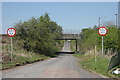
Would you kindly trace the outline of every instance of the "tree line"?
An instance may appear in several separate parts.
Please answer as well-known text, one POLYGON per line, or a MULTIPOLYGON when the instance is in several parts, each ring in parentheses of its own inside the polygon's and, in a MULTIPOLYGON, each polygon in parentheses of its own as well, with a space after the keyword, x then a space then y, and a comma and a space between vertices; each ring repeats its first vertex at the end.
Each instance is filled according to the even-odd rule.
POLYGON ((15 38, 16 42, 19 47, 24 49, 28 51, 34 52, 40 54, 47 55, 45 56, 50 56, 54 55, 54 53, 61 49, 61 48, 63 44, 62 43, 64 42, 60 41, 55 41, 55 38, 60 37, 62 34, 62 27, 55 22, 51 20, 48 13, 45 13, 45 14, 37 18, 32 17, 31 19, 27 21, 21 22, 18 23, 14 26, 17 31, 17 36, 15 36, 15 38))
MULTIPOLYGON (((82 29, 81 35, 80 46, 80 51, 83 52, 92 51, 93 50, 94 51, 96 45, 97 49, 97 53, 98 52, 102 53, 99 51, 101 51, 102 45, 102 38, 98 33, 98 28, 100 27, 97 26, 92 27, 94 28, 88 28, 82 29)), ((105 27, 108 29, 108 33, 104 36, 104 55, 113 55, 117 53, 118 53, 119 48, 118 43, 119 45, 118 33, 118 29, 119 28, 115 27, 115 25, 109 25, 105 27)))

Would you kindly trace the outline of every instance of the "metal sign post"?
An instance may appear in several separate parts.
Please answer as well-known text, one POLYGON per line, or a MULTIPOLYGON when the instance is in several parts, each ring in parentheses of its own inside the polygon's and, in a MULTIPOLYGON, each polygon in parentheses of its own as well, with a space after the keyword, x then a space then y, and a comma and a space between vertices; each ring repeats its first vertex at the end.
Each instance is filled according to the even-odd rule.
POLYGON ((102 37, 102 56, 104 56, 104 46, 103 39, 103 35, 102 37))
POLYGON ((10 37, 11 39, 11 60, 12 62, 12 58, 13 48, 12 37, 10 37))
POLYGON ((102 56, 104 56, 104 41, 103 36, 107 34, 108 30, 107 31, 106 27, 100 27, 98 30, 98 35, 99 33, 102 37, 102 56))
POLYGON ((10 55, 11 60, 10 61, 14 60, 13 59, 13 55, 12 57, 13 51, 13 46, 12 37, 16 35, 16 30, 13 28, 8 28, 7 33, 8 37, 9 35, 11 39, 11 57, 10 55))

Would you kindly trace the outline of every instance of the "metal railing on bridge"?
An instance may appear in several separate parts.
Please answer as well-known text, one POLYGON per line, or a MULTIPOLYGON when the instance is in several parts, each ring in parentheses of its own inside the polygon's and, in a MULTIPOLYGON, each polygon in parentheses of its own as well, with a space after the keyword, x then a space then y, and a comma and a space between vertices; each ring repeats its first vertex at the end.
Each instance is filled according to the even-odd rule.
POLYGON ((58 40, 62 39, 60 40, 76 40, 81 38, 80 35, 81 30, 80 32, 80 30, 70 29, 63 29, 62 32, 63 33, 61 37, 57 38, 58 40))

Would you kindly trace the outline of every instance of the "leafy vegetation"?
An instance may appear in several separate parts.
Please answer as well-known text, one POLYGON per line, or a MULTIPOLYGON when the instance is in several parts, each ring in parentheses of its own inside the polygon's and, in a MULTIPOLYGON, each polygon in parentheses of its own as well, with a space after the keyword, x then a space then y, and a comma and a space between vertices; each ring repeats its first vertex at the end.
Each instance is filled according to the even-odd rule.
MULTIPOLYGON (((80 46, 80 50, 83 52, 90 51, 88 50, 93 50, 96 45, 97 47, 97 51, 100 51, 101 49, 101 37, 98 33, 98 27, 95 26, 94 28, 87 28, 82 30, 81 34, 82 38, 80 46)), ((112 26, 107 26, 108 31, 107 35, 104 36, 104 46, 105 54, 107 55, 111 55, 115 54, 118 50, 118 42, 119 44, 118 37, 118 30, 114 25, 112 26), (107 54, 108 51, 110 54, 107 54)))
POLYGON ((71 51, 75 52, 76 50, 76 41, 75 40, 71 40, 70 43, 71 47, 70 45, 71 48, 71 51))
POLYGON ((62 42, 60 41, 55 41, 56 36, 57 37, 60 37, 62 34, 62 30, 61 26, 60 26, 55 22, 51 20, 48 14, 48 13, 43 14, 45 15, 38 17, 40 18, 36 18, 32 17, 33 18, 29 20, 24 22, 20 22, 15 25, 15 27, 17 31, 17 37, 16 35, 15 39, 19 47, 20 46, 22 48, 23 48, 28 51, 34 52, 40 54, 42 54, 48 56, 53 56, 55 52, 56 52, 61 49, 62 45, 62 42), (59 45, 61 46, 58 46, 59 45))
POLYGON ((31 19, 27 21, 21 22, 18 23, 14 26, 17 31, 17 35, 14 37, 13 38, 13 51, 12 55, 13 57, 11 62, 11 58, 10 47, 11 49, 9 42, 10 37, 6 37, 5 42, 3 40, 3 46, 1 47, 3 51, 2 50, 2 54, 3 62, 2 69, 11 68, 15 66, 18 66, 39 61, 46 59, 50 57, 55 57, 56 55, 55 53, 59 50, 61 50, 63 46, 63 41, 55 40, 57 37, 61 37, 62 33, 62 27, 60 26, 55 22, 51 20, 48 14, 49 13, 45 13, 44 15, 37 18, 32 17, 31 19))
MULTIPOLYGON (((101 47, 102 43, 102 38, 98 33, 98 28, 100 27, 95 26, 92 28, 88 28, 82 29, 81 36, 81 40, 78 42, 80 43, 79 46, 79 50, 81 54, 77 54, 74 55, 80 58, 80 62, 81 66, 85 68, 99 73, 103 75, 109 76, 112 77, 108 74, 108 70, 110 66, 110 69, 112 69, 112 70, 110 70, 112 73, 113 69, 113 68, 119 68, 116 66, 120 66, 119 61, 120 58, 118 58, 120 56, 117 56, 117 53, 119 53, 119 41, 118 37, 119 33, 118 32, 118 28, 113 25, 109 25, 105 27, 108 29, 108 33, 104 36, 104 58, 101 53, 102 53, 101 51, 102 45, 101 47), (117 58, 113 59, 111 59, 115 56, 113 56, 114 54, 117 58), (82 54, 83 52, 85 55, 82 54), (111 62, 113 63, 110 63, 111 62)), ((72 44, 74 43, 73 41, 72 44)))

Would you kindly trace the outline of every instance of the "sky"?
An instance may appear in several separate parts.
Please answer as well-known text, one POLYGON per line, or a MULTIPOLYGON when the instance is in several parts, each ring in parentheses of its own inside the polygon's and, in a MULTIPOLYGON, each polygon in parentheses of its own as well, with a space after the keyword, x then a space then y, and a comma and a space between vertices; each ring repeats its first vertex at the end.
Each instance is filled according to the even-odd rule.
POLYGON ((118 12, 118 24, 120 28, 120 3, 119 1, 118 12))
POLYGON ((2 3, 0 1, 0 35, 2 32, 2 28, 1 30, 2 26, 2 3))
MULTIPOLYGON (((48 12, 51 19, 53 21, 58 22, 56 23, 63 27, 63 29, 73 29, 80 30, 84 28, 87 28, 95 26, 93 25, 98 25, 98 17, 101 17, 101 23, 105 22, 106 21, 115 21, 115 15, 118 11, 118 3, 116 2, 3 2, 2 5, 2 32, 4 35, 9 27, 14 27, 15 24, 20 21, 26 21, 30 19, 32 17, 38 18, 39 17, 42 15, 44 15, 45 12, 48 12)), ((1 6, 1 2, 0 4, 1 6)))
POLYGON ((3 2, 116 2, 120 1, 120 0, 0 0, 3 2))

